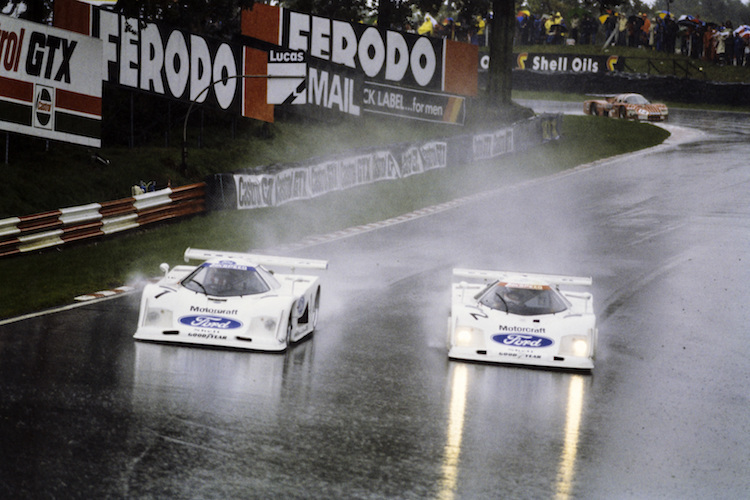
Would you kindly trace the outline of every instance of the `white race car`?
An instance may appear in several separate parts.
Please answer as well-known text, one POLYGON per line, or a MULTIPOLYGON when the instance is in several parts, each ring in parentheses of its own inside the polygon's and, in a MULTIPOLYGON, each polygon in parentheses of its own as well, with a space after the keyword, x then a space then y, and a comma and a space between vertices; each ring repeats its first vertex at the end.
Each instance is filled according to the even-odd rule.
POLYGON ((593 309, 593 299, 590 293, 559 290, 560 285, 579 286, 591 286, 592 278, 464 269, 454 269, 452 274, 465 280, 452 283, 452 307, 448 331, 449 358, 484 362, 506 363, 585 370, 593 370, 597 338, 596 318, 593 309))
POLYGON ((188 248, 185 253, 185 260, 204 260, 199 266, 180 265, 170 268, 166 263, 160 266, 165 275, 158 283, 146 285, 142 294, 138 324, 134 338, 140 340, 270 351, 282 351, 312 333, 316 326, 320 303, 320 284, 318 276, 274 273, 265 267, 303 268, 324 270, 329 265, 327 261, 192 249, 188 248))

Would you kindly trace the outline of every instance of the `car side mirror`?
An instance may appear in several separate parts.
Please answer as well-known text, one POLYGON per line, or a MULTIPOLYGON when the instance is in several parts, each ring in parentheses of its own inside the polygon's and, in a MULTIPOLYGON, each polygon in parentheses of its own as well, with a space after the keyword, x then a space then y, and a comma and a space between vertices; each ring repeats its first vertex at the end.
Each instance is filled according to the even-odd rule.
POLYGON ((161 263, 159 267, 163 274, 167 274, 169 270, 170 269, 168 264, 166 263, 161 263))

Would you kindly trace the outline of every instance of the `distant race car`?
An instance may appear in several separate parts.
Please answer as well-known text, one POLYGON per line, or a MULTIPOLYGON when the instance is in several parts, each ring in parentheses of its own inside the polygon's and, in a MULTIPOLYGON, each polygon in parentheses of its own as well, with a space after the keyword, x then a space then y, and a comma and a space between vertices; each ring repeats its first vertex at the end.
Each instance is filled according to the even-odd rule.
POLYGON ((626 93, 624 94, 600 96, 600 99, 586 100, 583 105, 583 110, 585 114, 601 116, 607 116, 615 118, 632 119, 638 121, 668 121, 668 109, 666 105, 661 103, 652 103, 640 94, 634 93, 626 93))
POLYGON ((275 273, 267 268, 290 268, 327 269, 328 261, 193 249, 187 248, 184 260, 204 260, 199 266, 180 265, 170 268, 166 263, 160 266, 165 275, 157 283, 147 284, 143 291, 137 328, 134 338, 138 340, 269 351, 282 351, 312 333, 317 324, 321 291, 319 276, 275 273))
POLYGON ((560 290, 559 286, 591 286, 592 278, 466 269, 454 269, 453 274, 465 280, 452 283, 452 306, 448 330, 448 357, 452 359, 585 370, 593 370, 597 339, 596 317, 593 311, 593 299, 590 293, 560 290))

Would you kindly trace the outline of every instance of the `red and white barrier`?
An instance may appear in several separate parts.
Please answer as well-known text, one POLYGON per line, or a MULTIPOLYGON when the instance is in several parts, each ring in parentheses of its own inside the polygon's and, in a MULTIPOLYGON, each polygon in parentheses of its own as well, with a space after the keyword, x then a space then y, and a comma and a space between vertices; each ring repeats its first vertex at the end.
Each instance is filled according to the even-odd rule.
POLYGON ((0 257, 9 256, 62 245, 72 242, 91 239, 167 220, 205 212, 205 182, 190 185, 150 192, 119 200, 67 208, 31 215, 0 219, 0 257))

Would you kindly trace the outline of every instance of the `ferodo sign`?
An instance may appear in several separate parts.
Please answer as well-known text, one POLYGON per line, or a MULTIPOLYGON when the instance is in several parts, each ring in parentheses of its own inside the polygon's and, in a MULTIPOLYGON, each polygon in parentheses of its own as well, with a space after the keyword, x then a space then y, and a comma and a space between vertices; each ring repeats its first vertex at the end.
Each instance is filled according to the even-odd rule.
POLYGON ((364 24, 335 20, 257 3, 251 9, 242 11, 242 34, 272 44, 293 50, 302 50, 314 57, 361 71, 368 80, 437 91, 453 92, 463 95, 476 95, 477 48, 473 45, 382 29, 364 24))
POLYGON ((89 63, 101 59, 102 50, 101 41, 75 33, 0 15, 0 129, 40 137, 96 147, 100 147, 101 127, 101 67, 89 63))
POLYGON ((100 38, 103 43, 103 77, 105 82, 128 88, 188 102, 194 101, 209 104, 224 110, 239 111, 239 78, 233 78, 240 74, 241 47, 224 42, 132 18, 127 18, 116 13, 69 0, 58 0, 55 4, 55 26, 100 38))
POLYGON ((105 80, 111 83, 180 100, 212 103, 226 111, 238 102, 239 92, 238 78, 226 78, 239 75, 240 49, 229 44, 174 29, 165 28, 157 24, 144 22, 95 8, 93 19, 93 35, 103 40, 105 80))

